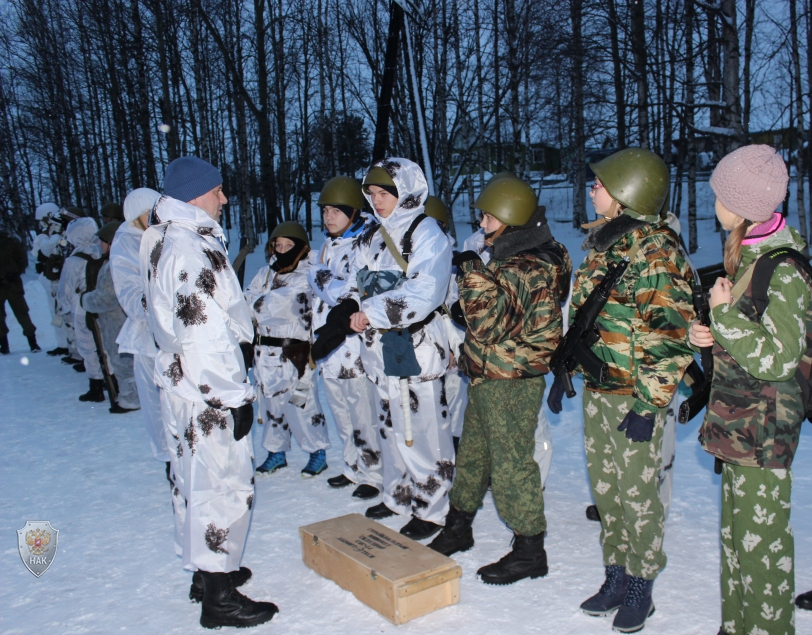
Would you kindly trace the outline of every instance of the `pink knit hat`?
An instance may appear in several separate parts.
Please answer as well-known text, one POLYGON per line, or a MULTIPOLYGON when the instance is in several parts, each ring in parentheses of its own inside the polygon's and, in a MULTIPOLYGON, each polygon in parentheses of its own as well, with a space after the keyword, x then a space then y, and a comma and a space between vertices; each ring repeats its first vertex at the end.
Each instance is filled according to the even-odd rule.
POLYGON ((710 179, 710 185, 716 196, 727 209, 736 215, 755 222, 763 222, 769 220, 776 209, 782 202, 787 194, 788 176, 786 165, 779 155, 769 145, 750 145, 742 147, 723 157, 714 170, 710 179))

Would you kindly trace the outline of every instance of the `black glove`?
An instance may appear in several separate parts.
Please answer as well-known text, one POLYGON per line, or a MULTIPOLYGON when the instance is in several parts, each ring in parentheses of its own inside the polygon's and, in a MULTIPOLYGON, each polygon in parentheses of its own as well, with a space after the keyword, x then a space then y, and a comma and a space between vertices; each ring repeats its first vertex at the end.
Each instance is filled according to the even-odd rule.
POLYGON ((254 348, 252 343, 246 342, 241 342, 239 344, 242 354, 246 371, 247 372, 253 366, 254 356, 254 348))
POLYGON ((314 361, 327 357, 345 341, 347 334, 342 328, 335 324, 328 323, 313 332, 318 336, 311 348, 311 355, 314 361))
POLYGON ((234 440, 239 441, 250 432, 254 419, 253 404, 249 403, 243 405, 238 408, 229 408, 234 421, 234 440))
POLYGON ((334 307, 329 311, 326 320, 326 324, 337 326, 346 334, 353 334, 354 332, 350 326, 350 319, 353 314, 359 312, 360 308, 358 302, 353 299, 345 299, 334 307))
POLYGON ((547 403, 551 411, 555 414, 560 414, 563 408, 562 400, 565 390, 564 382, 560 376, 556 376, 548 394, 547 403))
POLYGON ((449 309, 450 314, 453 321, 463 327, 467 327, 467 323, 459 300, 455 301, 449 309))
POLYGON ((471 250, 467 250, 462 252, 455 252, 452 257, 452 266, 459 267, 463 263, 469 261, 481 261, 481 256, 475 251, 471 250))
POLYGON ((629 411, 620 425, 616 430, 626 432, 626 437, 631 440, 637 442, 651 441, 655 424, 653 416, 643 416, 633 411, 629 411))

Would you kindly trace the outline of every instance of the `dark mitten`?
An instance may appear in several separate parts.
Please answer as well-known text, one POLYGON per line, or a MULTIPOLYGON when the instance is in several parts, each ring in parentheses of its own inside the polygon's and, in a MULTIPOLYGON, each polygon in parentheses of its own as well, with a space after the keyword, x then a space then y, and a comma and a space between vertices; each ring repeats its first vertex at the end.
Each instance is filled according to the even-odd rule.
POLYGON ((467 323, 459 300, 455 301, 449 309, 450 314, 453 321, 463 327, 467 327, 467 323))
POLYGON ((253 344, 248 342, 241 342, 239 345, 241 350, 246 371, 247 372, 253 366, 254 356, 254 351, 253 344))
POLYGON ((314 360, 319 360, 328 356, 339 347, 345 341, 347 334, 342 328, 335 324, 328 323, 313 332, 317 337, 311 349, 311 355, 314 360))
POLYGON ((625 431, 628 439, 638 442, 651 441, 655 424, 653 416, 643 416, 633 411, 629 411, 626 415, 621 424, 617 429, 619 431, 625 431))
POLYGON ((458 267, 463 263, 469 261, 481 261, 481 257, 476 251, 470 250, 465 250, 467 251, 453 253, 452 261, 452 265, 458 267))
POLYGON ((254 419, 253 404, 249 403, 243 405, 238 408, 232 408, 230 409, 234 422, 234 440, 239 441, 250 432, 254 419))
POLYGON ((551 411, 555 414, 560 414, 563 408, 562 400, 565 390, 564 380, 559 376, 556 376, 548 394, 547 403, 551 411))

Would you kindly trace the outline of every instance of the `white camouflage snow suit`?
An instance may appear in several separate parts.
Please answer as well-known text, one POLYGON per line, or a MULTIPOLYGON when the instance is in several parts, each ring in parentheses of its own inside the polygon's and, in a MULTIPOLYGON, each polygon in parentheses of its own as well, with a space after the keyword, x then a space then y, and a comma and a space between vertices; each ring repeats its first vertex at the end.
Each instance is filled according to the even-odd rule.
POLYGON ((149 328, 143 302, 146 287, 140 273, 139 252, 144 231, 129 222, 120 227, 113 240, 110 251, 110 266, 118 300, 127 317, 116 341, 119 352, 132 354, 134 359, 134 373, 147 436, 154 459, 164 462, 171 460, 161 415, 160 392, 154 378, 154 363, 157 350, 149 328))
MULTIPOLYGON (((447 493, 450 488, 454 471, 454 449, 445 391, 445 378, 449 362, 450 350, 446 330, 436 311, 443 304, 449 285, 452 251, 451 243, 434 219, 427 217, 414 230, 406 277, 399 286, 362 300, 357 289, 353 295, 371 324, 362 335, 361 358, 366 373, 378 389, 377 406, 383 458, 383 502, 392 511, 442 525, 449 509, 447 493), (409 378, 409 397, 414 443, 412 447, 406 446, 399 377, 385 375, 381 339, 384 330, 407 328, 433 318, 411 334, 416 356, 421 369, 421 375, 409 378)), ((428 188, 422 170, 413 162, 400 158, 389 158, 374 164, 387 171, 395 183, 399 196, 397 206, 388 218, 376 217, 400 249, 405 234, 416 217, 423 213, 428 188)), ((356 254, 350 273, 351 286, 355 288, 358 271, 387 272, 393 277, 403 272, 375 227, 356 238, 356 254)))
POLYGON ((86 281, 86 269, 87 261, 78 255, 83 254, 93 259, 99 259, 102 255, 100 244, 95 234, 98 230, 96 222, 90 218, 77 218, 68 224, 65 235, 66 240, 75 247, 72 253, 65 261, 60 277, 57 297, 60 312, 65 320, 74 328, 76 348, 83 359, 87 374, 90 379, 102 380, 104 377, 93 337, 86 324, 86 313, 79 301, 82 294, 87 290, 86 281))
MULTIPOLYGON (((376 404, 378 400, 376 388, 368 379, 360 356, 361 340, 358 335, 348 335, 343 344, 325 358, 317 361, 328 403, 336 424, 337 433, 343 445, 344 475, 356 484, 368 484, 380 490, 382 486, 382 465, 376 404)), ((368 217, 366 222, 356 230, 347 230, 344 235, 336 237, 326 236, 316 262, 310 268, 308 279, 315 296, 312 331, 324 326, 329 310, 345 298, 341 296, 351 276, 352 261, 356 255, 353 249, 354 236, 377 223, 368 217)))
POLYGON ((116 340, 126 320, 126 316, 117 299, 109 259, 102 266, 99 272, 95 290, 82 294, 80 304, 85 311, 97 314, 97 318, 104 348, 109 365, 109 370, 116 378, 118 386, 118 397, 117 402, 120 407, 128 409, 140 409, 139 398, 134 377, 133 356, 127 353, 120 353, 116 340))
MULTIPOLYGON (((41 272, 38 277, 41 285, 44 289, 55 335, 57 348, 69 348, 69 343, 63 319, 57 312, 58 304, 57 299, 59 280, 50 280, 41 272)), ((59 233, 48 234, 40 233, 35 236, 32 246, 32 252, 36 258, 40 252, 45 259, 51 256, 59 250, 59 243, 62 237, 59 233)))
MULTIPOLYGON (((285 357, 282 346, 264 345, 260 343, 254 346, 254 375, 259 407, 259 416, 265 423, 262 442, 263 447, 270 452, 290 451, 292 434, 302 450, 310 454, 330 447, 326 423, 318 398, 316 376, 305 360, 302 375, 291 360, 285 357), (291 397, 300 392, 305 401, 301 406, 290 403, 291 397)), ((315 255, 312 251, 298 262, 296 269, 286 273, 277 273, 268 265, 262 267, 245 290, 245 296, 259 337, 295 340, 309 343, 313 301, 312 292, 307 281, 307 274, 315 255)))
POLYGON ((185 516, 180 542, 185 569, 227 573, 238 569, 244 549, 254 498, 251 434, 236 442, 233 433, 233 418, 229 409, 253 402, 256 396, 247 378, 239 343, 252 341, 253 332, 250 314, 236 276, 228 260, 221 227, 201 209, 164 195, 157 203, 140 246, 141 273, 144 280, 147 320, 157 345, 154 376, 161 389, 161 407, 168 443, 173 450, 174 498, 176 516, 185 516))

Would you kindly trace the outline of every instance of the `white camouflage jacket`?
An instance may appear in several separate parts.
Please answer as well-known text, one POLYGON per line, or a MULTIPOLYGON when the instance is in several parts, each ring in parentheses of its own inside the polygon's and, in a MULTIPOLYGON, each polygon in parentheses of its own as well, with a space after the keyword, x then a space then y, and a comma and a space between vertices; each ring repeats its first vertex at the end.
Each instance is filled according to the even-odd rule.
POLYGON ((253 330, 250 314, 237 278, 228 260, 220 225, 199 208, 163 195, 153 210, 151 225, 144 234, 140 247, 140 269, 146 292, 145 299, 148 323, 158 347, 155 363, 155 381, 163 389, 183 399, 205 403, 215 408, 235 408, 255 400, 254 390, 248 381, 239 343, 253 341, 253 330))
MULTIPOLYGON (((370 321, 370 327, 362 335, 361 359, 368 375, 378 384, 385 379, 380 341, 381 329, 405 328, 425 319, 444 302, 449 286, 451 271, 452 244, 434 219, 427 217, 417 227, 412 236, 412 252, 409 258, 406 279, 403 285, 359 302, 361 309, 370 321)), ((387 158, 375 164, 388 172, 395 183, 399 194, 398 204, 388 218, 375 217, 391 236, 396 246, 401 250, 404 235, 416 217, 423 212, 427 193, 427 185, 421 169, 413 162, 400 158, 387 158)), ((431 381, 446 374, 450 358, 448 337, 442 320, 436 318, 411 336, 422 373, 411 381, 431 381)), ((355 299, 359 299, 356 280, 357 272, 366 267, 371 271, 390 271, 398 273, 402 271, 375 227, 361 234, 355 241, 356 256, 351 265, 350 280, 347 288, 355 299)))
POLYGON ((102 254, 98 239, 95 235, 99 228, 92 218, 79 218, 72 221, 67 227, 65 237, 75 248, 65 262, 60 277, 57 297, 60 314, 71 315, 78 306, 79 298, 86 289, 86 280, 85 273, 87 261, 75 255, 80 254, 86 254, 95 259, 100 258, 102 254))
POLYGON ((130 223, 125 223, 117 231, 110 249, 110 265, 117 298, 127 317, 116 341, 119 346, 119 352, 154 357, 157 352, 147 321, 147 316, 142 302, 145 294, 145 287, 140 271, 140 245, 144 232, 130 223))
MULTIPOLYGON (((324 325, 329 311, 348 295, 347 285, 351 284, 353 292, 358 292, 351 277, 352 262, 356 256, 353 248, 354 238, 341 236, 333 238, 328 236, 319 252, 318 261, 311 267, 308 278, 312 289, 316 297, 313 315, 313 331, 324 325)), ((323 377, 333 379, 345 379, 365 376, 364 366, 360 356, 361 338, 357 335, 349 335, 343 344, 326 358, 318 361, 323 377)), ((368 218, 361 233, 377 223, 368 218)))

